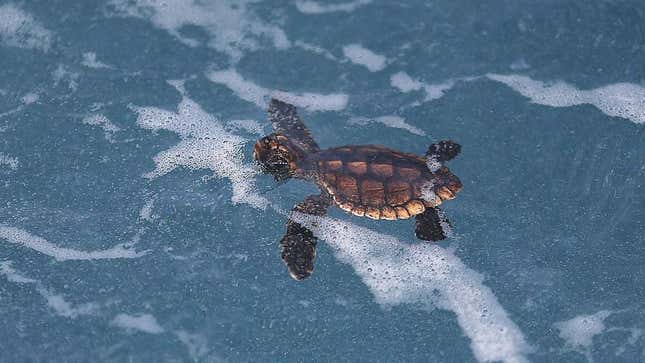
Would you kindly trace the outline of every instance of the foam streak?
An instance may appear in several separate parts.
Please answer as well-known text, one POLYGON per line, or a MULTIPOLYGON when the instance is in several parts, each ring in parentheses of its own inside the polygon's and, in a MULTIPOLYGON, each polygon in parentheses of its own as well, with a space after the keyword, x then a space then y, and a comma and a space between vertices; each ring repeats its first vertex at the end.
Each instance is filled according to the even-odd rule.
POLYGON ((470 338, 472 351, 479 361, 527 362, 525 355, 531 351, 522 333, 497 300, 491 289, 485 286, 481 275, 465 266, 458 257, 451 252, 435 245, 418 243, 410 244, 403 243, 394 237, 378 233, 369 229, 331 218, 319 218, 300 214, 297 219, 311 228, 314 234, 325 240, 334 250, 339 260, 352 266, 356 272, 370 289, 378 303, 384 305, 412 304, 430 310, 434 306, 454 312, 463 331, 470 338))
POLYGON ((372 2, 372 0, 357 0, 345 3, 327 4, 320 2, 308 0, 296 0, 296 6, 299 11, 306 14, 321 14, 337 12, 352 12, 361 6, 366 5, 372 2))
POLYGON ((310 111, 337 111, 342 110, 347 106, 348 98, 347 94, 328 94, 326 95, 306 92, 297 94, 288 92, 268 89, 260 86, 250 81, 245 79, 234 69, 209 72, 207 76, 211 81, 226 86, 240 98, 255 104, 261 108, 267 108, 269 99, 274 97, 299 107, 303 107, 310 111))
POLYGON ((374 118, 358 117, 354 117, 349 119, 349 123, 352 124, 364 125, 373 122, 377 122, 389 127, 403 129, 413 134, 421 136, 425 136, 426 134, 424 131, 414 126, 407 123, 405 119, 399 116, 391 115, 387 115, 385 116, 381 116, 374 118))
POLYGON ((383 70, 387 64, 387 59, 384 55, 377 54, 359 44, 351 44, 343 47, 343 52, 345 56, 353 63, 359 65, 365 66, 370 72, 375 72, 383 70))
POLYGON ((607 115, 621 117, 637 123, 645 123, 645 87, 630 83, 617 83, 589 90, 581 90, 565 82, 561 81, 550 83, 534 80, 524 75, 514 75, 486 74, 489 79, 505 84, 526 97, 530 98, 532 103, 554 107, 567 107, 585 104, 591 104, 607 115))
MULTIPOLYGON (((425 94, 426 94, 423 102, 431 101, 443 97, 446 91, 450 90, 455 84, 455 80, 451 79, 438 84, 430 84, 414 79, 405 72, 399 72, 391 76, 390 80, 391 86, 404 93, 415 91, 424 90, 425 94)), ((458 79, 461 80, 470 80, 471 78, 458 79)))
POLYGON ((32 279, 23 275, 14 269, 10 261, 0 262, 0 274, 4 275, 10 282, 21 284, 31 284, 36 285, 36 290, 46 301, 48 305, 57 315, 72 319, 82 315, 92 315, 97 313, 98 307, 95 303, 88 303, 75 306, 65 300, 63 296, 56 294, 42 286, 42 283, 38 280, 32 279))
POLYGON ((144 332, 150 334, 159 334, 164 332, 164 330, 159 324, 154 316, 149 314, 139 314, 133 315, 122 313, 116 316, 112 321, 112 325, 123 328, 129 330, 134 330, 144 332))
POLYGON ((58 261, 77 260, 93 260, 108 259, 137 258, 146 254, 148 252, 137 252, 132 249, 126 249, 121 245, 117 245, 107 250, 89 251, 83 251, 60 247, 40 237, 33 235, 26 231, 15 227, 0 225, 0 240, 5 240, 10 243, 20 245, 54 258, 58 261))

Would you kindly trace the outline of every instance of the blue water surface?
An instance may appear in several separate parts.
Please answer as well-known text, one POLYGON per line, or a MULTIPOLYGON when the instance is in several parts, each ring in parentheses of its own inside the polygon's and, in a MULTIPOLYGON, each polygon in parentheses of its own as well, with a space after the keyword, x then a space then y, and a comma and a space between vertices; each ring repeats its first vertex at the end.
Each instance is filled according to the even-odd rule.
POLYGON ((0 1, 0 362, 294 362, 311 361, 526 362, 645 362, 645 2, 641 1, 388 1, 382 0, 310 1, 202 0, 0 1), (252 164, 253 142, 272 130, 265 110, 271 96, 295 103, 321 148, 350 144, 380 144, 421 155, 437 140, 454 139, 464 150, 449 166, 464 182, 464 190, 443 208, 453 224, 452 237, 433 246, 415 239, 413 221, 374 221, 333 210, 313 228, 320 239, 314 275, 301 283, 290 278, 278 251, 288 209, 318 189, 299 180, 278 184, 252 164))

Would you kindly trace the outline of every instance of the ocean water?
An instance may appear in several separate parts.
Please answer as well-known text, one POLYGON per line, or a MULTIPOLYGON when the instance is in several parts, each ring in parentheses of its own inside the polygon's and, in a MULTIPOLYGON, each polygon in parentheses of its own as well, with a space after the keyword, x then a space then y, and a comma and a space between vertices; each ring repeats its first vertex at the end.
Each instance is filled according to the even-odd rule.
POLYGON ((29 1, 0 0, 0 362, 244 362, 361 361, 476 362, 645 362, 645 3, 641 1, 347 1, 199 1, 195 0, 29 1), (453 224, 452 237, 434 245, 415 240, 413 221, 371 221, 334 209, 311 228, 320 239, 314 275, 301 283, 291 279, 280 258, 278 242, 284 233, 285 212, 317 188, 300 180, 277 184, 251 161, 254 141, 272 130, 265 111, 270 96, 294 103, 321 147, 374 143, 422 155, 433 141, 455 139, 464 149, 449 165, 465 184, 462 193, 443 207, 453 224))

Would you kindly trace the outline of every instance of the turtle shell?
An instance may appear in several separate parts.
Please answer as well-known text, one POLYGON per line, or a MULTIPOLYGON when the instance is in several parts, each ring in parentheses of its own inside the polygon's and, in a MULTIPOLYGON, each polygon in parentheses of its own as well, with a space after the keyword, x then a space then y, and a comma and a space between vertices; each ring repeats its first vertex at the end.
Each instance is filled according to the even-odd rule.
POLYGON ((317 153, 314 160, 319 183, 333 198, 335 203, 342 209, 358 216, 364 216, 374 219, 384 219, 388 220, 405 219, 424 212, 427 207, 433 207, 440 203, 440 198, 435 202, 429 202, 421 199, 423 189, 432 179, 432 175, 426 165, 425 159, 416 155, 397 151, 379 145, 365 145, 363 146, 348 146, 326 149, 317 153))

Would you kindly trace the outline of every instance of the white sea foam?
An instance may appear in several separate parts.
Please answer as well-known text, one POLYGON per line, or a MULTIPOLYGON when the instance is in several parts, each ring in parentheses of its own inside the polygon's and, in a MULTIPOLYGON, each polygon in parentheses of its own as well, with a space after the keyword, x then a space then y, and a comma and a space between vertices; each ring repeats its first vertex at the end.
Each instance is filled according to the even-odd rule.
POLYGON ((11 157, 5 154, 0 152, 0 166, 6 166, 12 170, 16 170, 19 166, 19 162, 17 158, 13 157, 11 157))
POLYGON ((34 92, 29 92, 22 97, 21 100, 25 105, 29 105, 38 101, 40 96, 39 95, 38 93, 34 92))
POLYGON ((109 65, 98 60, 95 52, 87 52, 83 54, 83 58, 81 62, 81 64, 87 67, 96 69, 107 68, 113 68, 113 67, 109 65))
POLYGON ((356 0, 348 2, 342 3, 338 3, 330 4, 316 1, 308 0, 296 0, 296 6, 299 11, 306 14, 320 14, 336 12, 351 12, 362 6, 369 4, 373 1, 371 0, 356 0))
MULTIPOLYGON (((20 105, 14 108, 9 110, 2 113, 0 113, 0 118, 22 111, 25 107, 38 101, 40 97, 38 93, 34 92, 30 92, 26 94, 21 98, 22 105, 20 105)), ((0 132, 5 131, 5 129, 0 129, 0 132)))
POLYGON ((122 130, 113 123, 105 116, 97 113, 98 114, 90 114, 83 118, 82 123, 88 125, 97 126, 103 129, 105 138, 109 141, 113 143, 113 135, 117 132, 122 130))
POLYGON ((423 89, 425 93, 425 97, 423 102, 434 100, 443 97, 446 91, 452 88, 455 84, 455 80, 451 79, 438 84, 430 84, 422 82, 416 79, 414 79, 405 72, 399 72, 391 76, 390 81, 392 87, 396 88, 403 93, 407 93, 413 91, 418 91, 423 89))
POLYGON ((231 120, 226 123, 226 125, 236 130, 243 130, 256 135, 264 135, 264 125, 260 124, 257 120, 231 120))
POLYGON ((207 45, 230 56, 234 60, 239 60, 245 50, 254 50, 260 48, 262 39, 270 39, 274 46, 279 49, 284 49, 290 47, 290 42, 283 30, 275 25, 264 23, 249 10, 248 5, 254 1, 246 0, 220 0, 216 1, 174 0, 115 0, 111 2, 118 15, 130 16, 149 19, 153 25, 168 32, 184 43, 193 47, 200 44, 198 40, 190 38, 180 31, 189 24, 205 29, 210 39, 207 45))
POLYGON ((156 169, 143 175, 150 179, 162 176, 181 166, 193 169, 211 169, 219 178, 227 178, 231 181, 233 192, 232 199, 233 203, 246 203, 258 208, 265 208, 269 201, 257 193, 252 176, 257 172, 250 166, 245 164, 242 149, 247 140, 239 136, 226 131, 218 119, 204 111, 201 106, 186 96, 182 82, 170 82, 182 95, 182 99, 175 112, 153 107, 132 107, 138 114, 137 124, 145 129, 158 130, 164 129, 177 133, 182 139, 177 145, 154 156, 156 169))
POLYGON ((164 332, 164 330, 159 324, 154 316, 149 314, 140 314, 132 315, 123 313, 119 313, 112 321, 111 324, 115 326, 129 330, 138 331, 144 332, 150 334, 159 334, 164 332))
POLYGON ((75 318, 82 315, 93 315, 97 313, 98 309, 98 305, 94 303, 87 303, 74 306, 61 295, 55 293, 45 288, 40 281, 25 276, 14 269, 10 261, 2 261, 0 264, 0 274, 4 275, 8 281, 21 284, 32 284, 36 286, 36 290, 46 301, 48 305, 57 315, 69 318, 75 318))
POLYGON ((594 314, 588 315, 580 315, 568 320, 555 323, 554 326, 559 332, 559 336, 564 340, 569 347, 580 352, 586 356, 588 361, 592 361, 590 348, 591 349, 594 337, 602 333, 605 329, 604 320, 612 314, 612 311, 602 310, 594 314))
POLYGON ((58 86, 61 82, 66 82, 69 89, 76 92, 78 86, 78 82, 79 74, 76 72, 70 71, 67 67, 60 63, 57 68, 52 72, 52 77, 54 81, 54 86, 58 86))
POLYGON ((298 47, 305 50, 321 55, 330 60, 335 61, 341 61, 329 51, 319 46, 302 41, 298 40, 294 42, 294 46, 298 47))
POLYGON ((620 356, 620 355, 624 354, 627 349, 627 346, 635 346, 638 344, 639 340, 643 335, 644 331, 640 328, 630 327, 612 327, 605 330, 608 332, 616 332, 616 331, 624 333, 628 333, 629 335, 626 340, 615 352, 616 356, 620 356))
POLYGON ((292 104, 296 106, 305 108, 311 111, 336 111, 344 109, 347 106, 348 98, 347 94, 328 94, 326 95, 314 93, 293 93, 282 91, 268 89, 258 85, 244 78, 234 69, 208 72, 207 77, 213 82, 224 85, 236 94, 240 98, 255 104, 261 108, 267 108, 269 100, 273 97, 292 104))
POLYGON ((524 70, 532 68, 531 67, 526 61, 525 59, 521 58, 515 61, 510 65, 510 69, 515 71, 519 71, 524 70))
POLYGON ((14 4, 9 3, 0 6, 0 42, 5 45, 29 49, 37 49, 43 51, 47 51, 51 48, 53 36, 52 32, 43 27, 33 16, 14 4))
POLYGON ((20 273, 13 268, 11 261, 2 261, 0 264, 0 273, 6 277, 8 281, 16 283, 25 284, 34 284, 38 283, 38 281, 25 276, 20 273))
POLYGON ((14 244, 21 245, 46 255, 54 258, 58 261, 75 260, 93 260, 108 259, 137 258, 146 255, 147 251, 137 252, 132 249, 127 249, 121 244, 115 246, 109 249, 94 251, 83 251, 60 247, 38 236, 33 235, 22 229, 10 226, 0 225, 0 239, 14 244))
POLYGON ((413 91, 417 91, 423 88, 424 83, 414 79, 405 72, 400 71, 396 73, 391 76, 390 81, 392 87, 396 88, 402 92, 407 93, 413 91))
POLYGON ((387 59, 385 56, 377 54, 359 44, 349 44, 343 48, 343 53, 352 63, 364 66, 371 72, 375 72, 383 70, 387 64, 387 59))
POLYGON ((57 315, 73 319, 79 316, 88 315, 96 315, 100 307, 95 303, 86 303, 75 306, 65 300, 63 295, 56 294, 41 287, 36 290, 46 299, 48 307, 52 308, 57 315))
POLYGON ((645 87, 631 83, 618 83, 587 90, 581 90, 563 81, 558 81, 549 83, 535 80, 523 75, 514 75, 486 74, 489 79, 505 84, 526 97, 530 98, 533 103, 555 107, 566 107, 584 104, 591 104, 607 115, 625 118, 637 123, 645 123, 645 87))
POLYGON ((156 199, 152 198, 147 201, 141 209, 139 213, 139 219, 143 221, 151 221, 153 220, 153 216, 152 214, 155 200, 156 199))
POLYGON ((378 303, 385 306, 409 304, 430 310, 436 307, 453 311, 465 335, 470 338, 472 350, 478 361, 527 362, 526 354, 532 351, 521 331, 504 310, 491 290, 483 284, 483 277, 463 264, 460 259, 451 252, 436 245, 416 243, 412 244, 404 243, 394 237, 378 233, 369 229, 336 219, 314 217, 300 214, 295 216, 297 220, 311 228, 315 235, 326 241, 335 251, 336 256, 343 262, 351 265, 371 291, 378 303))
POLYGON ((371 122, 377 122, 392 128, 398 128, 403 129, 411 133, 422 136, 427 135, 424 131, 418 128, 407 123, 405 119, 399 116, 389 115, 384 116, 380 116, 375 118, 359 117, 354 117, 349 119, 348 122, 352 124, 364 125, 371 122))
POLYGON ((179 330, 174 333, 180 341, 184 344, 192 361, 195 362, 200 362, 205 361, 204 358, 208 356, 210 350, 209 345, 207 339, 203 336, 198 334, 190 333, 184 330, 179 330))

